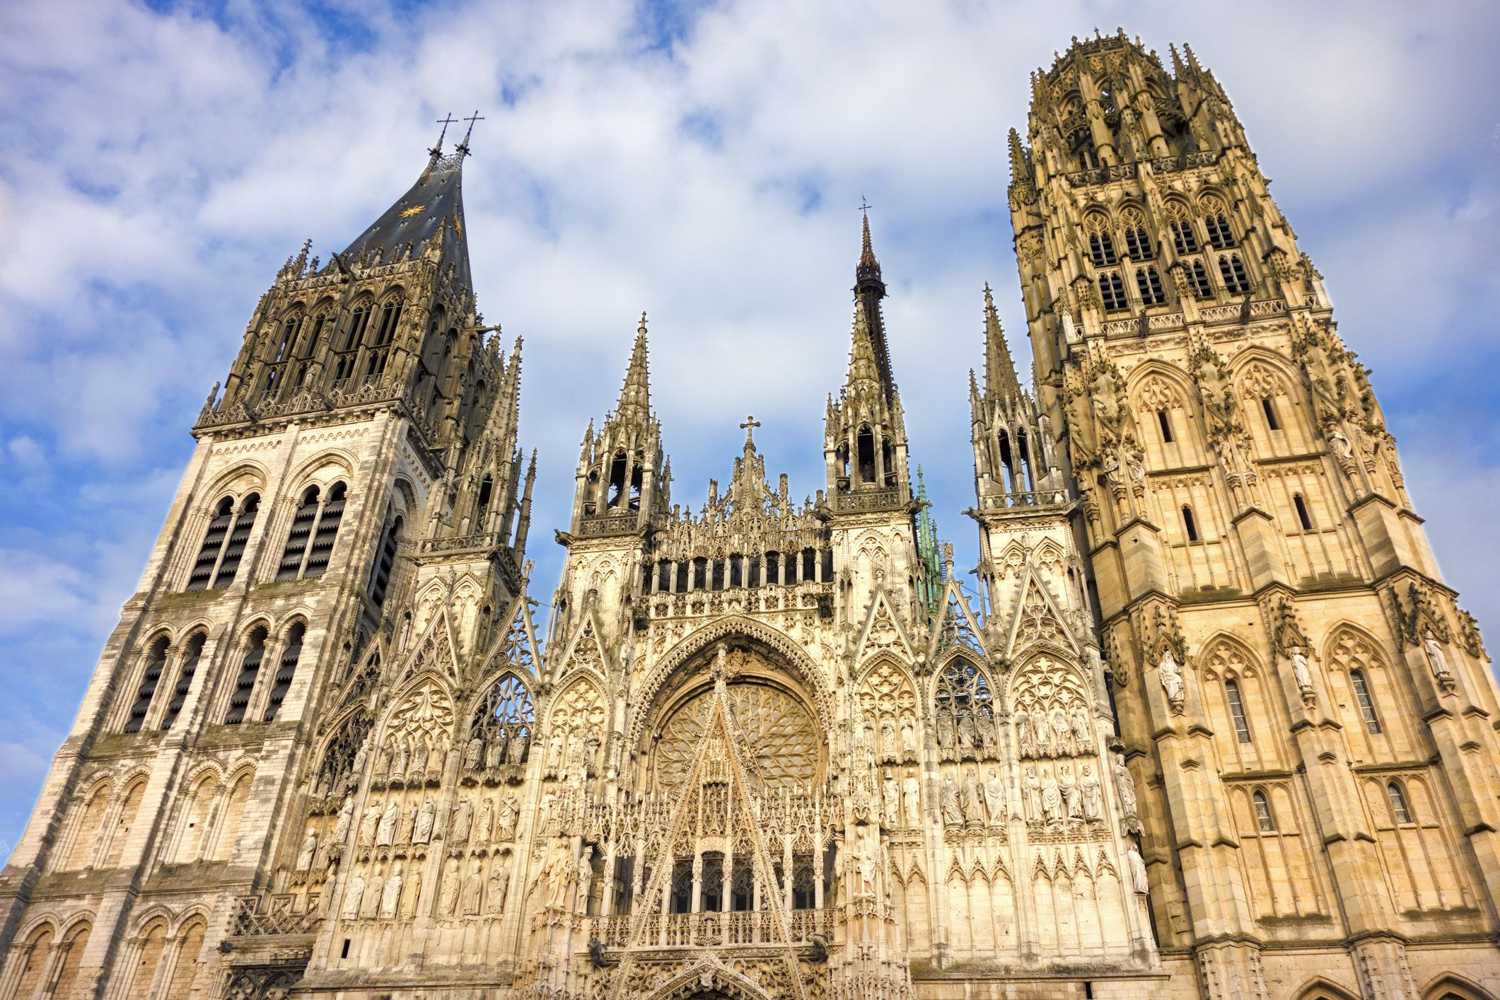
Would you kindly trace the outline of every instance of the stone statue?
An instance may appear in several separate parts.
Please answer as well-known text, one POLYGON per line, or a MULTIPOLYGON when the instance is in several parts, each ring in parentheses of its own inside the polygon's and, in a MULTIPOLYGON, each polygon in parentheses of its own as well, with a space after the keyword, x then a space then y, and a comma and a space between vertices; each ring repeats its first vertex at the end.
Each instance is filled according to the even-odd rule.
POLYGON ((881 730, 882 760, 886 763, 896 763, 899 759, 899 754, 894 724, 887 718, 881 722, 881 730))
POLYGON ((560 731, 554 730, 548 741, 546 753, 544 760, 544 775, 549 776, 555 776, 562 766, 563 746, 563 738, 560 731))
POLYGON ((1036 757, 1036 750, 1031 717, 1024 711, 1016 711, 1014 718, 1014 723, 1018 752, 1021 757, 1036 757))
POLYGON ((403 880, 401 863, 397 862, 392 873, 385 883, 379 905, 379 916, 383 919, 393 919, 397 916, 403 880))
POLYGON ((1182 673, 1170 647, 1163 649, 1158 666, 1159 680, 1170 706, 1175 713, 1182 713, 1185 695, 1185 688, 1182 673))
POLYGON ((1041 785, 1035 767, 1027 767, 1023 784, 1023 799, 1026 818, 1032 822, 1040 822, 1042 818, 1041 796, 1042 792, 1041 785))
POLYGON ((1073 752, 1072 732, 1066 711, 1059 707, 1054 707, 1050 713, 1050 723, 1052 730, 1052 756, 1070 756, 1073 752))
POLYGON ((959 797, 958 787, 951 774, 945 777, 940 796, 940 803, 943 820, 946 825, 963 825, 964 817, 959 797))
POLYGON ((374 804, 369 804, 362 814, 358 838, 359 847, 367 849, 374 846, 376 839, 376 829, 381 817, 379 807, 374 804))
POLYGON ((485 798, 478 813, 474 831, 474 839, 482 844, 487 844, 493 839, 494 813, 494 805, 491 799, 485 798))
POLYGON ((960 803, 966 818, 977 822, 981 819, 983 806, 978 778, 975 771, 970 771, 965 774, 961 787, 960 803))
POLYGON ((490 872, 487 893, 487 909, 490 914, 499 915, 504 911, 509 882, 509 859, 507 855, 496 861, 490 872))
POLYGON ((462 914, 470 916, 477 915, 481 912, 481 899, 484 881, 477 868, 465 880, 462 892, 461 903, 462 914))
POLYGON ((1288 651, 1296 681, 1301 692, 1306 693, 1313 691, 1313 680, 1307 656, 1303 648, 1299 647, 1292 647, 1288 651))
POLYGON ((1132 776, 1121 755, 1116 752, 1113 756, 1112 771, 1117 793, 1120 800, 1122 813, 1128 822, 1138 819, 1136 794, 1132 776))
POLYGON ((1092 768, 1086 764, 1081 767, 1081 775, 1079 783, 1081 793, 1083 817, 1089 821, 1096 821, 1102 819, 1102 792, 1098 779, 1093 773, 1092 768))
POLYGON ((390 769, 390 779, 395 780, 404 778, 408 767, 409 755, 406 742, 399 737, 395 740, 390 769))
POLYGON ((357 872, 352 875, 345 891, 341 915, 342 919, 353 920, 358 918, 360 908, 365 887, 365 881, 363 875, 357 872))
POLYGON ((391 846, 394 842, 395 828, 397 819, 400 811, 398 803, 393 799, 387 805, 378 822, 375 842, 377 846, 391 846))
POLYGON ((337 844, 341 845, 345 843, 348 837, 352 823, 353 797, 351 796, 344 800, 337 815, 334 839, 337 844))
POLYGON ((489 742, 486 749, 486 766, 490 769, 494 769, 507 762, 507 758, 509 746, 509 731, 502 726, 489 742))
POLYGON ((312 867, 313 859, 316 853, 318 845, 318 837, 316 831, 309 830, 300 849, 295 864, 296 871, 306 872, 312 867))
POLYGON ((451 844, 460 845, 467 843, 471 832, 473 811, 471 802, 467 799, 462 799, 454 808, 451 815, 448 838, 451 844))
POLYGON ((1049 771, 1042 781, 1041 794, 1042 817, 1045 823, 1050 826, 1059 825, 1062 821, 1062 798, 1060 788, 1054 776, 1049 771))
POLYGON ((404 918, 410 918, 415 915, 421 891, 422 879, 420 871, 414 871, 405 881, 400 902, 400 915, 404 918))
POLYGON ((876 835, 872 834, 859 840, 856 861, 859 883, 859 894, 864 897, 875 897, 877 889, 876 884, 878 842, 876 835))
POLYGON ((1071 725, 1074 744, 1078 753, 1082 754, 1091 753, 1094 748, 1091 722, 1087 708, 1080 704, 1074 706, 1071 712, 1071 725))
POLYGON ((411 809, 405 811, 400 819, 396 833, 395 843, 399 845, 408 845, 412 843, 412 836, 420 808, 414 805, 411 809))
POLYGON ((423 800, 414 824, 412 840, 414 844, 426 844, 431 841, 435 819, 435 807, 430 799, 423 800))
POLYGON ((476 736, 469 740, 465 752, 464 765, 467 770, 478 770, 483 762, 483 740, 476 736))
POLYGON ((577 911, 584 914, 588 913, 589 903, 593 880, 593 859, 594 849, 591 845, 585 844, 576 864, 577 881, 578 885, 577 900, 577 911))
POLYGON ((1142 857, 1136 844, 1131 840, 1127 850, 1127 864, 1129 868, 1132 888, 1137 895, 1146 895, 1149 891, 1149 882, 1146 868, 1142 857))
POLYGON ((1429 633, 1423 637, 1423 645, 1431 672, 1440 685, 1446 686, 1452 683, 1452 676, 1444 650, 1434 635, 1429 633))
POLYGON ((903 781, 903 811, 907 822, 913 825, 919 825, 921 820, 919 781, 915 776, 908 776, 903 781))
POLYGON ((525 762, 529 748, 530 738, 528 731, 522 730, 510 742, 508 759, 511 765, 519 765, 525 762))
POLYGON ((955 744, 954 721, 952 715, 946 711, 938 710, 937 715, 937 733, 939 746, 946 748, 951 747, 955 744))
POLYGON ((439 914, 445 916, 455 916, 459 891, 459 873, 457 861, 450 858, 444 867, 439 898, 439 914))
POLYGON ((1081 795, 1080 791, 1070 766, 1064 765, 1059 768, 1059 784, 1063 799, 1065 812, 1068 819, 1073 820, 1078 820, 1083 818, 1081 795))
POLYGON ((549 851, 549 859, 539 875, 539 880, 545 888, 546 908, 551 909, 564 909, 566 901, 566 890, 569 878, 567 851, 563 841, 553 841, 549 851))
POLYGON ((883 823, 889 829, 894 829, 901 826, 901 792, 895 777, 888 771, 884 779, 882 789, 883 823))
POLYGON ((506 841, 513 840, 519 819, 519 811, 513 798, 507 797, 502 800, 499 815, 499 833, 502 839, 506 841))
POLYGON ((359 918, 364 919, 372 919, 377 917, 383 891, 383 878, 377 871, 364 887, 363 896, 359 908, 359 918))
POLYGON ((984 805, 991 825, 1002 825, 1005 821, 1005 797, 1004 786, 998 770, 991 770, 985 780, 982 788, 984 805))
POLYGON ((904 716, 901 721, 900 736, 903 760, 907 762, 915 761, 917 753, 917 742, 914 723, 910 716, 904 716))

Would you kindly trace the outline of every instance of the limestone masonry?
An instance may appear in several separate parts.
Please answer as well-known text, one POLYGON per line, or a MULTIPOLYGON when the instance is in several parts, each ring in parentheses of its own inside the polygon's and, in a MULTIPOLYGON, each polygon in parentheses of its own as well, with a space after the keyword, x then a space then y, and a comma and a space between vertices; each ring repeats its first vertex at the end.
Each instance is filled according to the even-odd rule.
POLYGON ((1122 34, 1083 41, 1034 76, 1026 135, 1011 131, 1009 201, 1035 375, 1023 388, 986 288, 982 375, 969 377, 980 590, 965 594, 917 484, 881 304, 886 292, 866 217, 856 272, 849 370, 826 410, 823 487, 803 503, 767 475, 750 420, 726 481, 681 503, 652 403, 643 315, 616 407, 583 434, 561 580, 538 635, 526 558, 537 457, 519 448, 521 343, 506 348, 475 310, 460 190, 468 138, 446 154, 441 140, 414 186, 341 254, 289 259, 251 317, 238 357, 197 418, 195 449, 135 595, 126 603, 24 836, 0 878, 0 1000, 249 998, 979 1000, 991 998, 1491 1000, 1500 995, 1500 703, 1477 624, 1441 579, 1368 376, 1337 331, 1324 285, 1277 206, 1222 87, 1186 48, 1166 66, 1122 34))

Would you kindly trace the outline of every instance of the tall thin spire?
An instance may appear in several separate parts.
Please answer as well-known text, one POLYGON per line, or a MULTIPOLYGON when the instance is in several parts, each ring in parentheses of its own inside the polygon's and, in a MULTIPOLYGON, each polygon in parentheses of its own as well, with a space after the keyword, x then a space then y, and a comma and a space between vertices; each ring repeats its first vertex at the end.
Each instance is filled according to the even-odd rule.
POLYGON ((1026 155, 1019 133, 1015 128, 1010 128, 1008 135, 1008 140, 1011 176, 1011 182, 1024 184, 1032 180, 1027 164, 1026 155))
POLYGON ((643 310, 640 318, 632 351, 616 410, 617 419, 646 420, 650 414, 649 372, 647 332, 647 316, 643 310))
POLYGON ((888 403, 894 402, 894 382, 880 304, 887 292, 873 248, 868 211, 871 206, 863 198, 861 203, 862 221, 861 251, 856 270, 856 282, 854 290, 857 301, 862 304, 869 339, 883 393, 888 403))
POLYGON ((848 377, 848 385, 852 387, 862 382, 880 383, 878 361, 873 348, 871 333, 864 301, 857 298, 852 330, 848 377))
POLYGON ((1010 398, 1019 398, 1021 392, 1016 371, 994 302, 991 287, 986 282, 984 289, 985 353, 986 389, 988 393, 1010 398))

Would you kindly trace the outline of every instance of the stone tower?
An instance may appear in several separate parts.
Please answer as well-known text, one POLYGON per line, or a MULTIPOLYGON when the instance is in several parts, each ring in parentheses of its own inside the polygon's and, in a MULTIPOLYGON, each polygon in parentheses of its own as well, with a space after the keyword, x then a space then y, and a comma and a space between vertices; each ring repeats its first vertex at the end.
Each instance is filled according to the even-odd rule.
POLYGON ((1365 369, 1341 339, 1323 283, 1276 204, 1223 87, 1186 47, 1170 67, 1121 35, 1080 42, 1034 78, 1026 139, 1011 131, 1010 209, 1043 418, 1059 433, 1057 464, 1078 487, 1080 526, 1125 753, 1137 785, 1154 925, 1173 981, 1194 976, 1203 997, 1348 996, 1417 998, 1450 973, 1495 983, 1495 908, 1500 899, 1500 816, 1496 793, 1496 691, 1476 626, 1438 572, 1365 369))

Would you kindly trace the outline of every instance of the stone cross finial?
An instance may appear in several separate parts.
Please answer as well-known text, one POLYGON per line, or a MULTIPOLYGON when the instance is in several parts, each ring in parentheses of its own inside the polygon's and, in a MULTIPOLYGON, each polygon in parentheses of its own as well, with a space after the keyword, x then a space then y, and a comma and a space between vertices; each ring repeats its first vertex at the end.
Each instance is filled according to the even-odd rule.
POLYGON ((747 415, 746 420, 738 425, 740 429, 746 430, 747 434, 747 444, 753 443, 753 430, 762 426, 762 423, 754 418, 753 415, 747 415))

